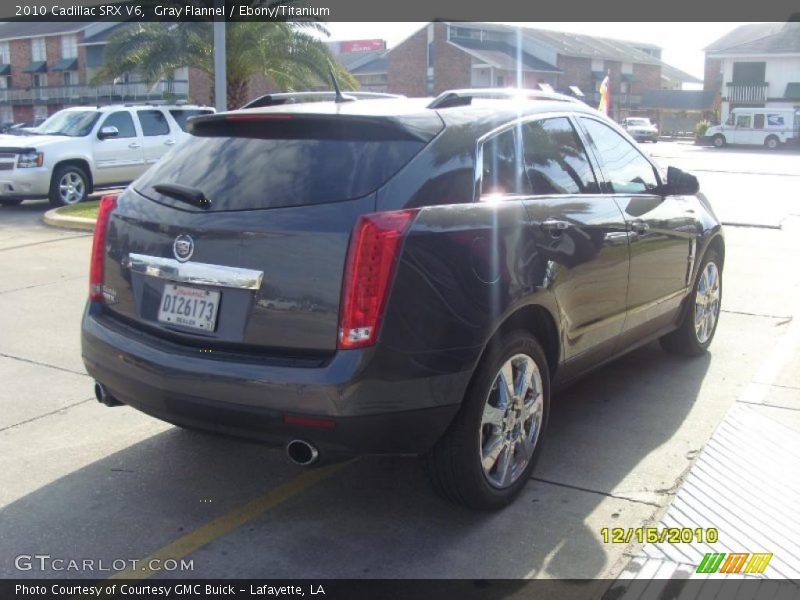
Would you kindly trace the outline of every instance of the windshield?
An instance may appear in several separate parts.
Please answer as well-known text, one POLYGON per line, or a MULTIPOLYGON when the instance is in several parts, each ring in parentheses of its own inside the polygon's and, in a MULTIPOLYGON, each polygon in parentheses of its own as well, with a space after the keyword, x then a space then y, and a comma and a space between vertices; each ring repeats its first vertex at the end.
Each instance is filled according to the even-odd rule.
POLYGON ((641 118, 632 118, 627 120, 628 125, 637 126, 651 126, 649 119, 641 118))
POLYGON ((36 129, 35 133, 46 135, 61 135, 73 137, 82 137, 88 135, 92 129, 99 116, 99 112, 95 111, 61 111, 56 113, 49 118, 36 129))

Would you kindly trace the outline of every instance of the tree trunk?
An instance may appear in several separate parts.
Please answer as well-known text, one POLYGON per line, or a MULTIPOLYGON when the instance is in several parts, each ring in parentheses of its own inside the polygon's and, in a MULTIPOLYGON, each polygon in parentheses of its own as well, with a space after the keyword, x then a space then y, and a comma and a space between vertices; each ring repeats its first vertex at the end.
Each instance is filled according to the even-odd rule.
POLYGON ((248 96, 248 90, 249 86, 247 80, 232 79, 230 77, 227 82, 227 95, 228 109, 233 110, 239 108, 250 100, 251 100, 248 96))

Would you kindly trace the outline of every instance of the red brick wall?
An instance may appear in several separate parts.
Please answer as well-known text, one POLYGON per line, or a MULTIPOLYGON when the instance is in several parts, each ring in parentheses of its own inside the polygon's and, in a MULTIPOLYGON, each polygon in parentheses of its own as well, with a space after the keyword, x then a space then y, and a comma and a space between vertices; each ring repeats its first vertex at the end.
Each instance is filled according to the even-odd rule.
POLYGON ((34 114, 33 107, 30 105, 18 105, 13 107, 14 122, 25 122, 32 121, 34 114))
POLYGON ((633 74, 636 80, 631 86, 631 94, 641 94, 648 90, 656 90, 661 89, 661 67, 658 65, 652 65, 633 63, 633 74))
MULTIPOLYGON (((471 87, 471 69, 472 61, 471 56, 447 42, 447 26, 443 23, 434 23, 434 30, 433 52, 434 60, 434 94, 437 95, 447 90, 471 87)), ((423 42, 427 44, 427 37, 423 42)), ((423 60, 427 57, 423 55, 423 60)))
POLYGON ((721 80, 717 80, 718 76, 721 71, 721 60, 707 57, 704 64, 704 83, 703 90, 711 90, 720 91, 722 87, 721 80))
POLYGON ((413 97, 423 97, 428 95, 426 83, 427 69, 427 26, 423 28, 387 53, 388 92, 397 93, 413 97))
POLYGON ((211 80, 206 74, 199 70, 194 68, 189 68, 188 72, 189 88, 189 101, 195 104, 208 105, 215 106, 213 84, 211 80))
POLYGON ((14 87, 30 87, 31 83, 31 75, 21 71, 31 62, 31 44, 29 39, 23 39, 21 40, 12 40, 9 44, 10 48, 12 85, 14 87))
POLYGON ((564 72, 558 76, 558 87, 566 89, 569 86, 578 86, 587 96, 594 92, 594 82, 591 71, 591 59, 587 58, 572 57, 564 56, 559 54, 557 58, 557 67, 564 72))

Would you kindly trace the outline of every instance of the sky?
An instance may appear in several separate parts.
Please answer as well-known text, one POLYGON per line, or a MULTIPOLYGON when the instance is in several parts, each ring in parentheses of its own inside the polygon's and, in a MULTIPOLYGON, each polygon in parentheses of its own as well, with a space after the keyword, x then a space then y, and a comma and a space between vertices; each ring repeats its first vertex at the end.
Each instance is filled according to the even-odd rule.
MULTIPOLYGON (((505 23, 509 25, 516 25, 587 34, 624 40, 654 44, 663 47, 662 60, 699 78, 703 77, 704 54, 702 49, 743 23, 654 23, 642 22, 638 23, 600 22, 585 23, 579 22, 565 23, 505 23)), ((367 39, 380 38, 386 40, 389 48, 393 47, 426 24, 421 22, 378 23, 370 22, 336 22, 326 24, 331 34, 329 40, 367 39)))

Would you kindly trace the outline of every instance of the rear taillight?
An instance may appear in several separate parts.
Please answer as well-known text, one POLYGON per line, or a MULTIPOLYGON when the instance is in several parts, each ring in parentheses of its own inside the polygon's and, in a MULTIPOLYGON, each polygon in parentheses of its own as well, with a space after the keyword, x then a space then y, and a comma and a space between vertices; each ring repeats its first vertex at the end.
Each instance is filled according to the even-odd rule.
POLYGON ((360 217, 355 227, 348 252, 340 314, 338 348, 349 349, 373 345, 376 340, 395 265, 401 249, 403 238, 418 210, 403 210, 371 214, 360 217))
POLYGON ((101 198, 100 202, 98 215, 95 226, 92 248, 90 267, 90 289, 89 300, 103 302, 104 267, 106 236, 108 224, 112 211, 116 208, 117 202, 117 196, 113 195, 108 195, 101 198))

